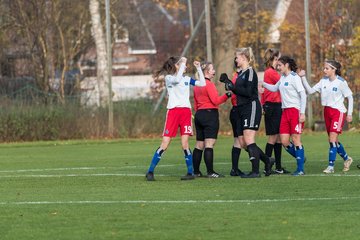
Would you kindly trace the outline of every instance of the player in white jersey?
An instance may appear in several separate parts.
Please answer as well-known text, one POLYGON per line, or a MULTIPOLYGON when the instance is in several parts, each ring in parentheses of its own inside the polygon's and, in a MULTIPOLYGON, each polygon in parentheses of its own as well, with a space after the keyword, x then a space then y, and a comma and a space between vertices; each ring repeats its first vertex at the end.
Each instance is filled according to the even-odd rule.
POLYGON ((299 75, 300 75, 305 88, 310 95, 318 91, 321 95, 321 103, 324 108, 324 118, 329 141, 329 162, 327 168, 322 172, 327 173, 334 173, 334 167, 337 153, 343 158, 344 162, 343 172, 349 171, 350 166, 353 160, 347 154, 343 146, 338 140, 339 134, 341 134, 345 119, 349 122, 352 122, 353 102, 352 92, 350 89, 346 81, 341 76, 341 64, 334 60, 326 60, 324 66, 324 72, 325 76, 316 84, 311 88, 305 77, 305 70, 300 71, 299 75), (347 110, 344 104, 344 99, 348 98, 348 108, 347 110))
POLYGON ((297 67, 296 62, 291 58, 287 56, 281 56, 278 60, 278 69, 282 75, 279 81, 274 85, 263 82, 263 86, 270 91, 275 92, 280 90, 282 106, 283 111, 280 124, 280 130, 279 130, 281 142, 287 152, 297 159, 297 168, 293 175, 296 176, 304 175, 304 149, 301 142, 301 135, 305 120, 306 94, 300 78, 296 73, 297 67), (291 136, 292 141, 289 140, 291 136))
POLYGON ((199 75, 199 81, 196 80, 187 76, 183 76, 184 72, 185 72, 187 59, 184 57, 180 58, 174 57, 170 57, 163 65, 161 69, 155 74, 155 78, 165 75, 165 82, 168 93, 167 113, 162 142, 159 148, 155 152, 148 170, 146 174, 146 179, 149 181, 154 181, 154 171, 156 166, 160 160, 162 155, 169 145, 172 138, 176 136, 178 130, 180 127, 181 142, 185 155, 185 160, 187 167, 187 174, 180 179, 183 180, 189 180, 194 179, 193 169, 192 154, 189 147, 188 140, 193 133, 192 129, 191 110, 191 106, 189 98, 190 92, 190 85, 202 86, 206 86, 206 84, 204 76, 200 66, 200 62, 196 61, 193 63, 196 68, 199 75))

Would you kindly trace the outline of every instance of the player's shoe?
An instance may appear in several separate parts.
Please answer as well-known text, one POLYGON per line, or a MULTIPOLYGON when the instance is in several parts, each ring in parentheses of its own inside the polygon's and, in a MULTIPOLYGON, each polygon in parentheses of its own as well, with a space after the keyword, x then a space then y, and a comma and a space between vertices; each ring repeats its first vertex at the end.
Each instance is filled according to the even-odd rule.
POLYGON ((181 177, 181 180, 191 180, 195 179, 195 178, 194 174, 188 173, 186 175, 181 177))
POLYGON ((195 179, 196 178, 201 177, 205 177, 204 176, 201 172, 201 171, 197 172, 194 172, 195 179))
POLYGON ((207 177, 210 178, 221 178, 226 177, 224 175, 214 172, 210 173, 208 173, 207 177))
POLYGON ((350 157, 348 157, 348 158, 345 162, 344 160, 344 165, 343 172, 345 172, 349 171, 351 165, 353 161, 354 160, 350 157))
POLYGON ((244 172, 243 172, 239 169, 231 169, 230 174, 230 176, 241 176, 245 174, 244 172))
POLYGON ((288 174, 292 173, 284 168, 280 168, 282 169, 276 169, 274 170, 274 174, 288 174))
POLYGON ((270 176, 272 172, 272 166, 274 165, 275 161, 275 159, 270 157, 269 157, 266 163, 265 162, 265 167, 264 172, 265 176, 270 176))
POLYGON ((360 169, 360 164, 358 164, 357 167, 358 168, 360 169))
POLYGON ((245 174, 242 176, 239 177, 243 178, 260 178, 261 177, 260 173, 257 173, 251 172, 247 174, 245 174))
POLYGON ((323 169, 323 173, 329 174, 334 173, 334 167, 332 166, 328 166, 324 171, 323 169))
POLYGON ((154 174, 153 172, 149 172, 145 174, 147 175, 145 176, 147 181, 155 181, 154 174))
POLYGON ((292 173, 292 176, 302 176, 306 174, 302 171, 296 171, 292 173))

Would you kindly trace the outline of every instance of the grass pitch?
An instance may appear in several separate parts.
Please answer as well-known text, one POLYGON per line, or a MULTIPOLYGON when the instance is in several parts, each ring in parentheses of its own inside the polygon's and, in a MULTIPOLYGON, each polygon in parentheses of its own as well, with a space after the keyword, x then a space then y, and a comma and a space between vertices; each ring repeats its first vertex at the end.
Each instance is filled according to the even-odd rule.
MULTIPOLYGON (((344 162, 338 155, 335 167, 335 174, 329 175, 322 174, 322 170, 327 166, 328 146, 326 133, 309 133, 302 136, 307 160, 305 167, 306 176, 294 177, 289 175, 264 177, 257 179, 243 179, 228 176, 231 166, 230 153, 233 138, 226 136, 220 137, 215 147, 215 170, 226 175, 224 179, 209 179, 203 178, 192 181, 180 181, 180 176, 186 173, 185 162, 178 138, 173 141, 155 171, 156 182, 146 182, 144 176, 154 152, 162 139, 121 140, 109 141, 72 141, 5 144, 0 145, 0 235, 2 240, 9 239, 328 239, 358 239, 360 234, 359 220, 360 216, 360 170, 355 167, 360 163, 359 133, 344 133, 340 138, 348 153, 355 161, 347 174, 340 173, 344 162)), ((283 166, 292 171, 296 168, 295 161, 283 150, 283 166)), ((250 166, 246 153, 241 152, 240 168, 249 172, 250 166)), ((258 145, 264 148, 266 137, 258 137, 258 145)), ((194 137, 190 144, 194 147, 194 137)), ((201 171, 205 172, 203 162, 201 171)))

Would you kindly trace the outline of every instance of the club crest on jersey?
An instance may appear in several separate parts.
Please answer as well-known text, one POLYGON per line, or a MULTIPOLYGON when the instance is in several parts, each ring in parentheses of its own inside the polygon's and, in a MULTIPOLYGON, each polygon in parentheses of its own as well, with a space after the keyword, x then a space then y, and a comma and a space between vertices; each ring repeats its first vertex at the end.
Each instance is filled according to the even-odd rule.
POLYGON ((284 85, 284 86, 288 86, 289 84, 289 82, 285 82, 284 85))
POLYGON ((332 90, 335 92, 337 91, 337 88, 335 87, 334 86, 332 90))
POLYGON ((185 82, 185 85, 188 86, 190 84, 187 82, 185 82))

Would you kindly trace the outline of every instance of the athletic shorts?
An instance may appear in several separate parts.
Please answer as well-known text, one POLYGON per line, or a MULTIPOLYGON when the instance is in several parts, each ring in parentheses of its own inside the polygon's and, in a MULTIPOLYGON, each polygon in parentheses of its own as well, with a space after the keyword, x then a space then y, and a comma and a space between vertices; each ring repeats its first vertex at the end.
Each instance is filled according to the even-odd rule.
POLYGON ((180 135, 187 135, 191 136, 193 135, 192 126, 192 122, 191 118, 192 114, 190 108, 172 108, 174 109, 169 109, 167 112, 164 130, 163 132, 163 136, 170 137, 176 137, 178 129, 179 127, 180 129, 180 135))
POLYGON ((327 107, 324 107, 324 117, 327 133, 334 132, 340 134, 342 133, 342 129, 344 125, 345 121, 345 113, 340 112, 338 109, 336 109, 329 107, 325 106, 327 107))
POLYGON ((238 137, 237 130, 236 131, 237 127, 237 123, 236 122, 238 118, 237 107, 233 106, 233 107, 230 111, 229 119, 231 124, 233 133, 233 137, 236 138, 238 137))
POLYGON ((259 100, 255 100, 250 103, 244 105, 238 106, 237 107, 238 119, 237 117, 236 124, 237 127, 236 130, 238 136, 243 136, 243 131, 248 129, 257 131, 259 129, 262 113, 262 109, 259 100))
POLYGON ((265 119, 265 123, 266 135, 274 135, 279 134, 280 123, 281 119, 282 113, 281 103, 270 102, 266 102, 263 106, 264 115, 265 119))
POLYGON ((299 110, 295 108, 286 108, 284 109, 283 110, 280 125, 280 134, 301 134, 303 130, 304 124, 305 123, 299 123, 299 110))
POLYGON ((218 109, 199 109, 195 114, 195 118, 196 140, 199 141, 203 141, 208 138, 217 139, 217 137, 219 129, 219 114, 218 109))

